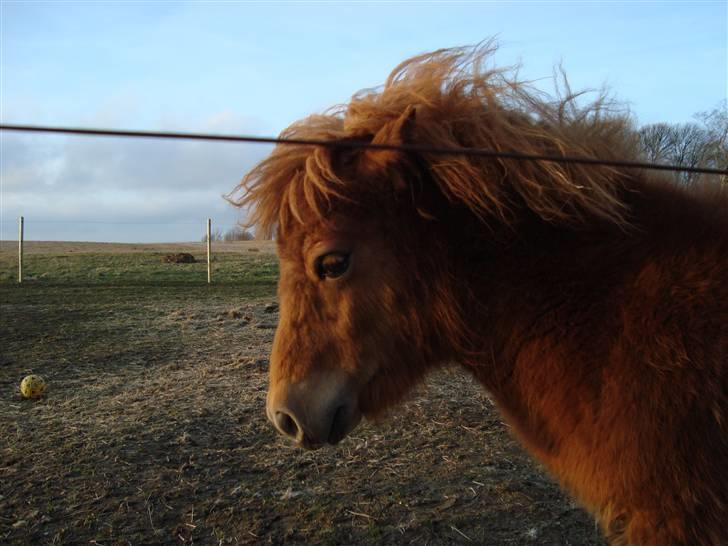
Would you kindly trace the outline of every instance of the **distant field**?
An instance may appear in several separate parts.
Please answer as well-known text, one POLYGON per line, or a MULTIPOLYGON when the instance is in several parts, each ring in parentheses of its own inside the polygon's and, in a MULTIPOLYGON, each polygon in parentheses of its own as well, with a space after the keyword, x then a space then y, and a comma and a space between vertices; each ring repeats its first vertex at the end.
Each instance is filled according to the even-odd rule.
MULTIPOLYGON (((207 281, 207 259, 205 243, 138 244, 59 242, 39 242, 31 241, 24 244, 24 282, 47 284, 70 283, 117 285, 170 284, 195 284, 207 281), (191 253, 198 263, 190 264, 170 264, 161 262, 164 255, 182 252, 191 253)), ((275 256, 275 243, 271 241, 250 242, 213 243, 213 278, 216 284, 273 285, 278 277, 275 256)), ((0 283, 17 281, 18 255, 17 242, 1 241, 0 246, 0 283)))
MULTIPOLYGON (((206 243, 199 242, 181 243, 114 243, 92 242, 24 241, 24 250, 25 254, 54 254, 79 253, 116 253, 139 252, 168 253, 183 252, 198 253, 202 255, 206 253, 206 243)), ((275 241, 238 241, 236 242, 213 242, 214 253, 221 252, 245 252, 254 249, 268 253, 275 253, 275 241)), ((17 255, 18 241, 0 241, 0 254, 17 255)))
POLYGON ((268 357, 279 314, 275 295, 278 267, 272 243, 215 244, 214 284, 207 285, 204 245, 109 245, 93 243, 27 243, 24 284, 16 284, 16 243, 0 244, 0 543, 16 545, 73 544, 330 544, 387 544, 603 545, 589 517, 572 505, 515 444, 484 392, 462 373, 448 370, 434 376, 417 397, 381 425, 366 424, 336 448, 309 452, 293 449, 273 431, 264 418, 268 357), (38 401, 21 400, 17 387, 28 373, 42 374, 50 386, 46 397, 38 401), (194 264, 164 264, 162 255, 188 251, 203 262, 194 264))

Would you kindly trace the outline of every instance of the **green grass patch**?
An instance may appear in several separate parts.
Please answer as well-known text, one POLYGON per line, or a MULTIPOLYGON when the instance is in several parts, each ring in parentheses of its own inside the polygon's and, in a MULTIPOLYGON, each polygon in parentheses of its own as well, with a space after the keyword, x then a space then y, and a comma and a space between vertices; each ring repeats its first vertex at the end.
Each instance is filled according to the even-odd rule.
MULTIPOLYGON (((58 357, 61 346, 69 353, 63 358, 107 357, 109 352, 121 353, 135 350, 161 352, 170 351, 182 343, 180 329, 165 318, 172 310, 194 308, 204 310, 234 307, 246 302, 275 298, 278 273, 277 257, 272 254, 245 255, 234 253, 220 254, 213 263, 213 284, 207 284, 207 263, 181 264, 162 263, 163 253, 81 253, 70 255, 35 254, 27 256, 24 283, 18 284, 15 275, 18 262, 7 256, 0 256, 0 335, 5 341, 0 360, 20 358, 30 363, 58 357)), ((186 331, 184 342, 200 342, 197 331, 186 331)))
MULTIPOLYGON (((162 259, 165 254, 160 252, 150 253, 87 253, 55 255, 51 254, 31 254, 24 258, 24 283, 54 285, 81 285, 134 286, 151 284, 160 285, 194 285, 207 284, 207 264, 204 256, 196 256, 198 263, 186 264, 163 263, 162 259)), ((278 269, 276 256, 268 254, 258 254, 251 256, 233 253, 215 255, 212 262, 213 280, 216 285, 226 285, 274 287, 277 281, 278 269)), ((17 257, 4 255, 0 257, 0 285, 17 284, 17 257)))

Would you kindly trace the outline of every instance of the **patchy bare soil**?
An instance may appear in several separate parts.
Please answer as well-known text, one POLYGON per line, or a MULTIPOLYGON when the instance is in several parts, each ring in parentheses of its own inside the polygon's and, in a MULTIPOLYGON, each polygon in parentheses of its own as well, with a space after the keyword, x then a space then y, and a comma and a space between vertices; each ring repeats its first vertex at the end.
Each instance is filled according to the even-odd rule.
MULTIPOLYGON (((149 275, 150 283, 68 284, 37 281, 22 285, 0 284, 0 544, 505 544, 603 545, 590 518, 573 505, 519 448, 482 390, 464 375, 449 369, 435 375, 406 406, 382 424, 366 424, 336 448, 309 452, 294 449, 276 435, 264 418, 267 360, 277 318, 273 280, 261 275, 253 286, 232 280, 210 287, 196 282, 164 284, 164 277, 149 275), (46 397, 38 401, 22 401, 17 388, 27 373, 43 374, 50 386, 46 397)), ((236 256, 240 268, 270 267, 243 251, 236 256)), ((143 262, 161 269, 158 256, 143 262)))

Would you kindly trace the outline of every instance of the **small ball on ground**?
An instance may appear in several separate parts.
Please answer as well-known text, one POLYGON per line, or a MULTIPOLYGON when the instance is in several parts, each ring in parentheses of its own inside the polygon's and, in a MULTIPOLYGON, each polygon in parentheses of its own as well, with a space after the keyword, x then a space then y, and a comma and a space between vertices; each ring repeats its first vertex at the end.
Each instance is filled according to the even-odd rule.
POLYGON ((33 374, 27 376, 21 381, 20 388, 21 394, 24 398, 33 399, 40 398, 45 392, 47 388, 47 384, 41 376, 33 374))

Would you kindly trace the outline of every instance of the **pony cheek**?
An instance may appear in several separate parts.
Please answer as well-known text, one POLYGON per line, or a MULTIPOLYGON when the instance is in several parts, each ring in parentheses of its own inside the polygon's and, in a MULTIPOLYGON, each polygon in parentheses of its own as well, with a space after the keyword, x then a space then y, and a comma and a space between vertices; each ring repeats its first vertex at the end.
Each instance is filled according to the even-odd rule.
POLYGON ((367 420, 374 421, 379 421, 386 417, 388 410, 398 402, 404 395, 408 389, 402 386, 400 381, 385 369, 378 369, 369 380, 360 387, 358 395, 358 407, 360 412, 367 420))

